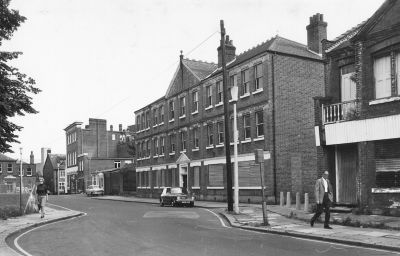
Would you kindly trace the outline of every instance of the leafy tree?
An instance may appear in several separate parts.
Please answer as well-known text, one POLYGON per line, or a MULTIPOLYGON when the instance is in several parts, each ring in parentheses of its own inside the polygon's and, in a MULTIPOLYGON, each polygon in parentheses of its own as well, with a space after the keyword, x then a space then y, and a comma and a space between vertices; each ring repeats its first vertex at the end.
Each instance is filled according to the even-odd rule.
MULTIPOLYGON (((23 116, 27 113, 34 114, 38 112, 32 107, 32 98, 28 95, 36 94, 40 92, 39 88, 34 87, 35 83, 33 79, 22 73, 16 68, 9 65, 8 62, 19 57, 22 52, 6 52, 0 50, 0 153, 13 152, 11 149, 11 143, 19 142, 16 132, 24 128, 9 121, 10 118, 19 115, 23 116)), ((22 23, 27 19, 20 15, 18 11, 9 9, 10 0, 0 0, 0 47, 1 47, 3 40, 9 40, 20 25, 22 23)))

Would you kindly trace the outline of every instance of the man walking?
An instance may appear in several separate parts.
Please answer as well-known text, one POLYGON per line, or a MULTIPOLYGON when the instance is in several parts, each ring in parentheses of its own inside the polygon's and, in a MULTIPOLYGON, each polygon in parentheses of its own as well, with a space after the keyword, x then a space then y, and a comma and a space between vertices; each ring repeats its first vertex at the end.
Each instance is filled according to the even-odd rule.
POLYGON ((323 211, 325 210, 325 217, 324 228, 327 229, 333 229, 329 226, 330 212, 330 207, 333 200, 332 186, 329 180, 328 181, 329 172, 325 171, 320 179, 317 180, 315 186, 315 197, 317 205, 317 209, 316 212, 312 218, 310 222, 311 227, 313 227, 315 220, 317 220, 323 211))

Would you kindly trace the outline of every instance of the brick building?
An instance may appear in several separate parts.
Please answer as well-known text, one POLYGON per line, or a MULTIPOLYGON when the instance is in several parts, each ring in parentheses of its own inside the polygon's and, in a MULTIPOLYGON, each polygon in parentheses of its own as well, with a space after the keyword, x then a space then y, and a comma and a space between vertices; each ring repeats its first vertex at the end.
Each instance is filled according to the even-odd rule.
MULTIPOLYGON (((3 154, 0 154, 0 193, 13 192, 19 192, 20 182, 20 160, 16 160, 7 156, 3 154)), ((30 163, 22 162, 23 177, 22 178, 23 188, 32 189, 36 182, 37 177, 36 170, 36 166, 34 163, 34 156, 32 150, 30 156, 30 163)))
MULTIPOLYGON (((259 165, 255 164, 254 149, 262 149, 264 153, 265 182, 268 200, 275 201, 280 191, 311 192, 317 173, 317 150, 315 146, 314 127, 314 107, 313 96, 324 96, 324 67, 320 53, 322 39, 326 38, 326 24, 320 14, 317 18, 313 18, 308 27, 308 46, 277 36, 238 55, 231 39, 226 38, 226 57, 229 86, 239 85, 239 99, 237 104, 238 118, 239 142, 238 148, 240 201, 253 202, 261 200, 259 165)), ((186 59, 181 55, 179 64, 165 95, 161 98, 135 112, 136 124, 136 150, 138 195, 158 198, 163 186, 177 186, 186 187, 194 193, 198 199, 219 200, 226 200, 226 174, 224 140, 224 116, 221 61, 222 53, 218 46, 218 64, 186 59)), ((230 137, 233 143, 232 124, 230 124, 230 137)))
POLYGON ((316 123, 318 127, 322 145, 318 149, 319 156, 318 163, 321 171, 329 170, 335 189, 335 199, 337 203, 363 207, 367 212, 399 214, 400 172, 400 40, 400 1, 388 0, 367 20, 335 39, 324 43, 324 59, 326 63, 326 98, 316 98, 316 123))
MULTIPOLYGON (((127 131, 123 130, 121 123, 118 130, 114 130, 112 124, 107 131, 107 121, 103 119, 99 119, 89 118, 89 124, 82 127, 83 122, 75 122, 71 124, 64 129, 66 133, 66 157, 67 167, 66 171, 67 179, 67 188, 70 193, 84 192, 88 185, 95 184, 105 187, 106 192, 115 191, 110 188, 111 184, 116 184, 123 183, 123 178, 132 180, 132 176, 135 176, 132 165, 133 161, 133 156, 131 156, 127 147, 127 143, 130 137, 127 131), (120 173, 121 168, 130 164, 131 168, 120 173), (114 179, 110 178, 114 175, 114 179), (111 175, 112 171, 115 174, 111 175)), ((128 187, 130 191, 135 188, 135 183, 128 187)), ((123 192, 118 189, 118 193, 123 192)))
POLYGON ((66 159, 66 154, 52 154, 50 149, 47 149, 47 155, 43 167, 43 178, 45 179, 44 183, 45 183, 51 193, 56 194, 59 192, 63 194, 67 192, 66 187, 65 163, 66 159), (57 181, 59 185, 57 187, 57 181))

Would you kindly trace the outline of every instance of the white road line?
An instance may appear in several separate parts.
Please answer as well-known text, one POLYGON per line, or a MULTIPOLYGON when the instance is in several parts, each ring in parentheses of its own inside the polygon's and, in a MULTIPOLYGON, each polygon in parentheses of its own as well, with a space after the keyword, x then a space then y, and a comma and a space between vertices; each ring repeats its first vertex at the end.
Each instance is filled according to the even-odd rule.
POLYGON ((207 211, 215 215, 220 221, 223 227, 228 228, 232 228, 227 226, 226 225, 220 216, 212 211, 208 209, 202 208, 202 209, 207 211))
MULTIPOLYGON (((88 213, 83 212, 83 215, 74 217, 72 218, 66 219, 59 221, 49 223, 30 229, 23 233, 18 236, 14 241, 14 246, 22 253, 26 256, 34 256, 24 250, 18 243, 18 240, 23 236, 30 232, 43 227, 51 224, 58 223, 69 220, 84 216, 88 215, 86 214, 88 213)), ((68 208, 53 204, 51 204, 51 205, 65 209, 71 211, 75 211, 73 210, 68 208)), ((51 203, 46 203, 49 204, 51 203)))

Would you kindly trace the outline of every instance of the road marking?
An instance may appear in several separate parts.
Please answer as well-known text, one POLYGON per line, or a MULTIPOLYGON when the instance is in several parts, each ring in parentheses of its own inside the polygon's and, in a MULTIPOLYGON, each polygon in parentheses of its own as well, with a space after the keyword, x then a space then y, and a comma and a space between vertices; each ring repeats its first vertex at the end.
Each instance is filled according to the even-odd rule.
POLYGON ((207 211, 215 215, 220 221, 223 227, 228 228, 232 228, 227 226, 226 225, 223 220, 219 215, 208 209, 202 208, 202 209, 207 211))
MULTIPOLYGON (((74 217, 62 220, 49 223, 45 224, 39 226, 28 230, 18 236, 14 241, 14 246, 22 253, 26 256, 34 256, 24 250, 18 243, 18 240, 23 236, 27 234, 32 231, 37 229, 51 224, 58 223, 69 220, 74 219, 80 217, 86 216, 88 214, 84 212, 82 212, 83 214, 79 216, 74 217)), ((50 204, 57 207, 63 208, 70 211, 76 211, 68 208, 53 204, 50 204)), ((49 204, 51 203, 46 203, 49 204)))
POLYGON ((199 216, 196 212, 180 211, 149 211, 144 214, 143 218, 180 218, 193 219, 197 219, 200 217, 199 216))

